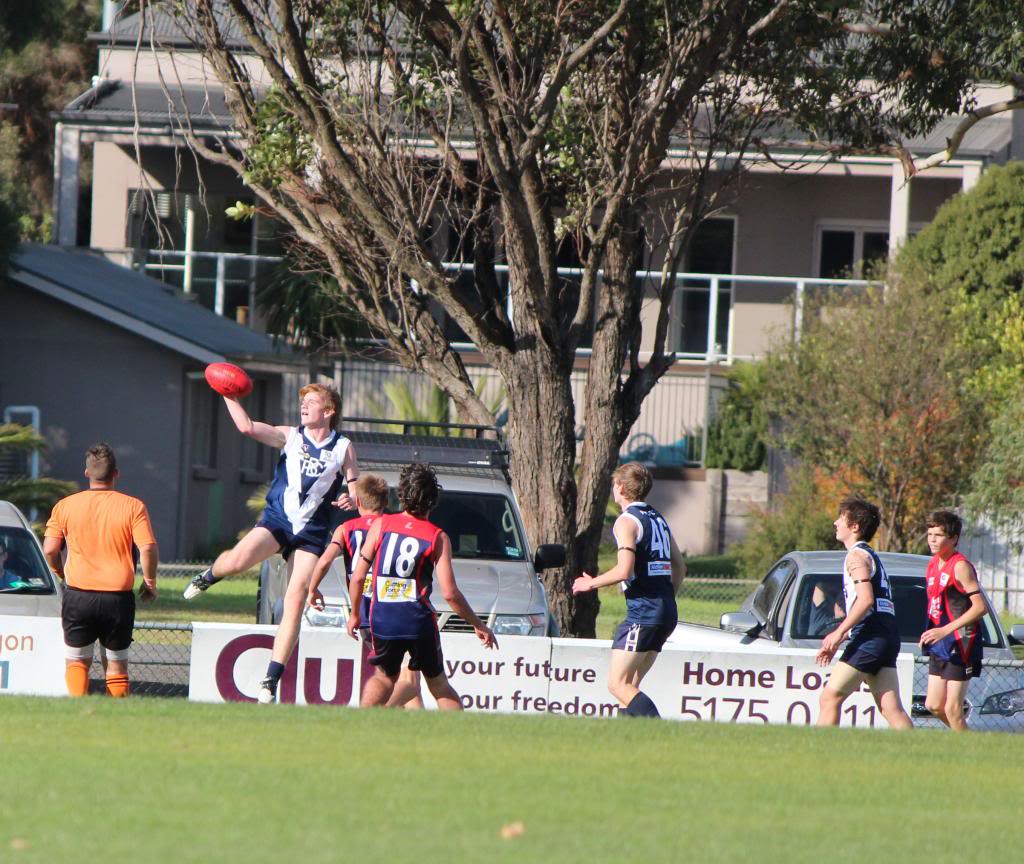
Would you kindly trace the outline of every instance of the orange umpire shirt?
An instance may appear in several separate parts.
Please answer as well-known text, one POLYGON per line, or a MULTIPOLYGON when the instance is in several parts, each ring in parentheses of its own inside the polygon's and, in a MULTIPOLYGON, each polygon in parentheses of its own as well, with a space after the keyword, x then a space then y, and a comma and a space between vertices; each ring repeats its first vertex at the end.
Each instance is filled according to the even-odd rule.
POLYGON ((45 537, 63 539, 67 546, 68 554, 64 570, 67 585, 76 589, 99 591, 132 591, 134 584, 135 566, 133 545, 140 548, 157 543, 146 508, 141 500, 113 490, 91 490, 75 493, 57 503, 46 526, 45 537))

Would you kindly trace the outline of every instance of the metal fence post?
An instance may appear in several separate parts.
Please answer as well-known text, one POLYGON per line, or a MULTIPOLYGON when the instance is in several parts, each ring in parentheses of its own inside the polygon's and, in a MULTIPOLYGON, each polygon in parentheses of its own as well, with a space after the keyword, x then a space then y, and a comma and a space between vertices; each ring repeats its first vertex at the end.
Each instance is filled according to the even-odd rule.
POLYGON ((796 343, 799 344, 801 337, 805 296, 805 282, 802 280, 797 280, 796 287, 794 309, 794 338, 796 343))
POLYGON ((225 289, 225 277, 226 263, 224 254, 218 254, 216 268, 215 298, 214 311, 219 315, 224 315, 225 289))
POLYGON ((719 279, 716 275, 710 279, 710 286, 709 307, 707 327, 706 362, 711 363, 715 362, 717 357, 717 347, 716 343, 717 331, 719 288, 719 279))

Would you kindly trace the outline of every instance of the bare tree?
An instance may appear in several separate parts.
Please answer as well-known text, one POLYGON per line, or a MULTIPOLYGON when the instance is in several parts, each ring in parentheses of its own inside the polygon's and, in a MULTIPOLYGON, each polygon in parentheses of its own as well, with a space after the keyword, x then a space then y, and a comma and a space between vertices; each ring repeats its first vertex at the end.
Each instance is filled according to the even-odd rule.
POLYGON ((834 151, 902 152, 900 142, 971 105, 973 77, 1012 79, 1014 16, 994 2, 797 2, 758 0, 479 0, 378 2, 374 0, 191 0, 169 6, 224 89, 241 143, 190 135, 192 147, 205 158, 232 167, 304 245, 306 257, 334 280, 340 293, 405 366, 423 371, 453 399, 464 421, 493 420, 430 308, 439 303, 505 380, 513 477, 532 543, 563 542, 569 550, 567 567, 544 577, 562 632, 593 635, 597 601, 572 599, 571 576, 595 564, 612 466, 646 396, 674 361, 668 331, 674 276, 698 224, 718 207, 750 155, 799 129, 811 145, 834 151), (593 343, 583 404, 576 407, 569 382, 579 345, 590 336, 593 343), (559 244, 573 243, 582 265, 578 282, 557 273, 559 244), (230 45, 240 35, 263 68, 262 82, 230 45), (471 284, 442 266, 450 258, 473 263, 471 284), (641 290, 635 275, 654 264, 664 277, 641 290), (578 459, 574 432, 577 408, 587 430, 578 459), (653 303, 655 314, 642 326, 641 302, 653 303), (494 268, 499 260, 508 266, 507 284, 494 268))

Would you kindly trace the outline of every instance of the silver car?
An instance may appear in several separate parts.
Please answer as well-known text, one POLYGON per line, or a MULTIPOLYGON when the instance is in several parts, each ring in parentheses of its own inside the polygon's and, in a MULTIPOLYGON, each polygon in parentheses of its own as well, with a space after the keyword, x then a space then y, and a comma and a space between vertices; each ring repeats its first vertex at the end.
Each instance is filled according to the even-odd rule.
POLYGON ((0 500, 0 615, 15 615, 60 617, 62 587, 46 563, 41 546, 26 518, 14 504, 0 500))
MULTIPOLYGON (((386 479, 390 488, 389 513, 399 510, 396 490, 401 466, 412 461, 430 461, 442 487, 440 502, 428 518, 446 532, 452 543, 453 569, 457 584, 473 610, 499 635, 557 636, 557 624, 549 611, 545 590, 536 573, 544 569, 563 565, 565 558, 564 546, 544 544, 531 554, 519 511, 502 459, 505 455, 497 441, 345 431, 356 443, 361 471, 377 473, 386 479)), ((321 611, 306 608, 305 617, 310 626, 344 627, 350 609, 342 558, 338 558, 320 585, 326 608, 321 611)), ((279 620, 288 577, 284 563, 277 555, 262 565, 257 620, 261 623, 275 623, 279 620)), ((438 625, 442 632, 473 632, 468 623, 451 611, 435 589, 431 598, 439 617, 438 625)))
MULTIPOLYGON (((779 560, 737 611, 722 615, 719 629, 681 622, 668 641, 681 646, 753 646, 756 650, 785 651, 791 648, 819 648, 824 635, 836 626, 843 609, 832 606, 841 598, 841 575, 845 553, 828 551, 792 552, 779 560)), ((1015 625, 1007 636, 986 595, 985 600, 989 610, 981 622, 984 657, 982 676, 970 681, 964 713, 971 728, 1024 732, 1024 666, 1015 660, 1011 644, 1024 644, 1024 625, 1015 625)), ((926 623, 926 599, 925 572, 929 556, 882 552, 878 553, 889 577, 904 651, 920 656, 919 638, 926 623)), ((940 725, 924 707, 927 684, 927 663, 916 662, 911 713, 916 726, 940 725)))

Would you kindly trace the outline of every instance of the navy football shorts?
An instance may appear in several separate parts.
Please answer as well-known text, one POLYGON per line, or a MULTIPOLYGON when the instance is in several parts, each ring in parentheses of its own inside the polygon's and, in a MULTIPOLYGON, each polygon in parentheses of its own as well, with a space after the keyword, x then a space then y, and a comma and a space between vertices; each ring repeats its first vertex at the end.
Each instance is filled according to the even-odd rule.
POLYGON ((856 637, 848 644, 839 660, 866 674, 875 675, 881 669, 885 667, 895 667, 900 648, 900 639, 886 636, 870 636, 865 638, 856 637))
POLYGON ((373 665, 380 667, 389 678, 396 678, 399 674, 406 654, 410 656, 409 669, 413 671, 420 671, 426 678, 435 678, 444 674, 443 656, 439 635, 436 628, 431 632, 427 632, 414 639, 383 639, 370 634, 370 653, 367 660, 373 665))
POLYGON ((284 559, 288 560, 293 551, 298 550, 308 551, 318 556, 322 554, 329 539, 329 534, 326 528, 308 526, 304 531, 297 534, 292 533, 290 526, 286 526, 274 520, 267 519, 264 515, 256 525, 269 531, 279 545, 281 554, 284 559))
POLYGON ((612 648, 621 650, 640 653, 653 651, 660 652, 664 644, 675 628, 676 622, 653 625, 646 625, 624 621, 619 625, 614 634, 612 648))

